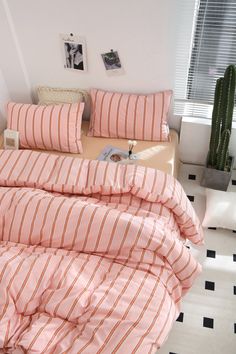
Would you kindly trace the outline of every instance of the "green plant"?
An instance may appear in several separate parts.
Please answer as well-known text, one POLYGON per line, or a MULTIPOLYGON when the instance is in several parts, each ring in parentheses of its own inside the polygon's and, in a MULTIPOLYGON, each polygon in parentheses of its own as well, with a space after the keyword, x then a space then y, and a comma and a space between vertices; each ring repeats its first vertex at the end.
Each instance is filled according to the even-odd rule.
POLYGON ((212 125, 211 134, 208 157, 208 165, 219 170, 228 170, 230 165, 228 148, 231 134, 233 114, 235 93, 236 75, 236 70, 234 65, 229 65, 226 69, 223 77, 219 78, 216 83, 213 112, 212 115, 212 125))

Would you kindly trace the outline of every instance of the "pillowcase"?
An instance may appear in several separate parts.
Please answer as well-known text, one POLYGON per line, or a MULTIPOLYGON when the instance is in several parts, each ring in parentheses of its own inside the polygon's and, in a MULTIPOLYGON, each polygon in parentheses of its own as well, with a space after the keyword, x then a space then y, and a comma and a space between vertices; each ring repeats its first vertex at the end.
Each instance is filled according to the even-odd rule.
POLYGON ((206 189, 206 210, 204 219, 202 225, 205 227, 210 227, 223 228, 232 230, 236 230, 236 192, 226 192, 210 189, 206 189))
POLYGON ((121 93, 109 92, 96 89, 90 91, 92 103, 92 108, 89 131, 88 135, 91 136, 145 140, 156 141, 168 141, 169 137, 169 128, 167 124, 167 116, 170 104, 172 94, 172 90, 146 95, 129 94, 121 93))
POLYGON ((9 102, 7 106, 7 128, 14 130, 19 131, 20 141, 20 147, 47 150, 55 150, 63 152, 78 153, 82 153, 81 134, 81 125, 82 115, 84 107, 84 103, 67 104, 43 106, 28 104, 9 102))
POLYGON ((77 103, 84 102, 85 104, 84 114, 83 114, 85 118, 89 118, 90 112, 90 98, 88 92, 85 90, 73 88, 63 88, 43 86, 39 86, 38 88, 37 86, 38 104, 41 105, 45 105, 69 103, 77 103))
POLYGON ((77 89, 57 88, 41 86, 37 88, 38 101, 39 100, 38 104, 43 104, 48 105, 55 104, 70 103, 74 103, 83 102, 84 92, 83 90, 77 89))

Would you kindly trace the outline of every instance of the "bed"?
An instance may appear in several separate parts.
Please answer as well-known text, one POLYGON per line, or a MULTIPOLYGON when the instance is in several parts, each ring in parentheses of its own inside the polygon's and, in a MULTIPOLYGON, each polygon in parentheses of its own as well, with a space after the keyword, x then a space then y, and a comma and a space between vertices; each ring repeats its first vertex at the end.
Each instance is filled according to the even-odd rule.
POLYGON ((176 179, 178 164, 178 135, 173 130, 169 131, 167 115, 172 93, 170 90, 146 95, 108 92, 94 88, 91 92, 91 122, 81 121, 85 105, 83 101, 43 105, 9 102, 7 106, 7 128, 19 132, 21 150, 0 150, 0 351, 7 353, 85 354, 96 353, 154 353, 164 343, 173 324, 179 314, 182 297, 190 288, 201 270, 201 266, 185 246, 186 240, 196 244, 204 243, 201 225, 190 202, 176 179), (131 164, 110 163, 96 159, 106 144, 128 150, 128 139, 139 140, 135 150, 138 160, 131 164))
MULTIPOLYGON (((191 287, 201 268, 183 242, 187 239, 198 245, 204 241, 199 220, 181 186, 171 174, 144 166, 117 164, 29 150, 0 150, 0 343, 0 349, 6 353, 107 353, 154 353, 162 345, 179 313, 182 297, 191 287)), ((92 158, 88 138, 83 136, 84 151, 92 158)), ((144 144, 144 149, 152 147, 144 144)))
MULTIPOLYGON (((146 167, 150 167, 159 169, 176 177, 177 177, 179 161, 178 154, 178 135, 175 130, 171 129, 170 132, 170 142, 164 142, 140 141, 139 140, 135 150, 138 154, 138 164, 146 167)), ((89 125, 89 121, 82 121, 82 135, 81 139, 83 147, 84 152, 81 154, 75 154, 78 158, 92 159, 96 159, 101 151, 106 145, 110 145, 126 150, 128 149, 127 139, 105 138, 95 137, 91 137, 87 136, 89 125)), ((60 155, 65 155, 70 156, 70 153, 63 153, 54 151, 53 153, 60 155)), ((0 139, 0 148, 3 148, 3 137, 1 134, 0 139)))

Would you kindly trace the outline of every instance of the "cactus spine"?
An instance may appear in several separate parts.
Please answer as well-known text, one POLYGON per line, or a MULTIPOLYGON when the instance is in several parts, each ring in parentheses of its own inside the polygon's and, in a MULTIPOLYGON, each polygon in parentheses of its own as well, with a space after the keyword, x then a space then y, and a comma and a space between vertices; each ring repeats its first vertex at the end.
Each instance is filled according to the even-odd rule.
POLYGON ((217 158, 216 168, 219 170, 224 170, 228 155, 228 148, 230 137, 230 131, 229 129, 225 129, 222 134, 220 143, 219 148, 219 152, 217 158))
POLYGON ((215 92, 213 112, 212 115, 212 126, 209 150, 208 159, 208 165, 220 170, 226 170, 228 163, 228 155, 229 157, 228 149, 231 132, 234 105, 236 74, 235 65, 229 65, 225 71, 224 78, 220 78, 217 80, 215 92))

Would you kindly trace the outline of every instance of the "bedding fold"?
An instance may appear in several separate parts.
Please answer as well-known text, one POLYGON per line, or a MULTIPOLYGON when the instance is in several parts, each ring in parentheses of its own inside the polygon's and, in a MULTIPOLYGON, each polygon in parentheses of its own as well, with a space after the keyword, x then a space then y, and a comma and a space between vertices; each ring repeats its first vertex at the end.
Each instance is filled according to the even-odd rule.
POLYGON ((85 160, 76 158, 38 152, 27 150, 6 151, 2 150, 0 153, 0 186, 23 187, 32 187, 45 190, 51 192, 66 193, 76 195, 89 195, 98 194, 101 196, 112 195, 126 195, 126 203, 132 203, 132 198, 136 197, 149 203, 158 203, 169 209, 174 215, 180 229, 183 237, 191 239, 191 242, 201 244, 203 241, 203 235, 201 225, 191 204, 184 192, 179 182, 173 177, 163 172, 158 170, 135 165, 128 165, 116 164, 95 160, 85 160))

